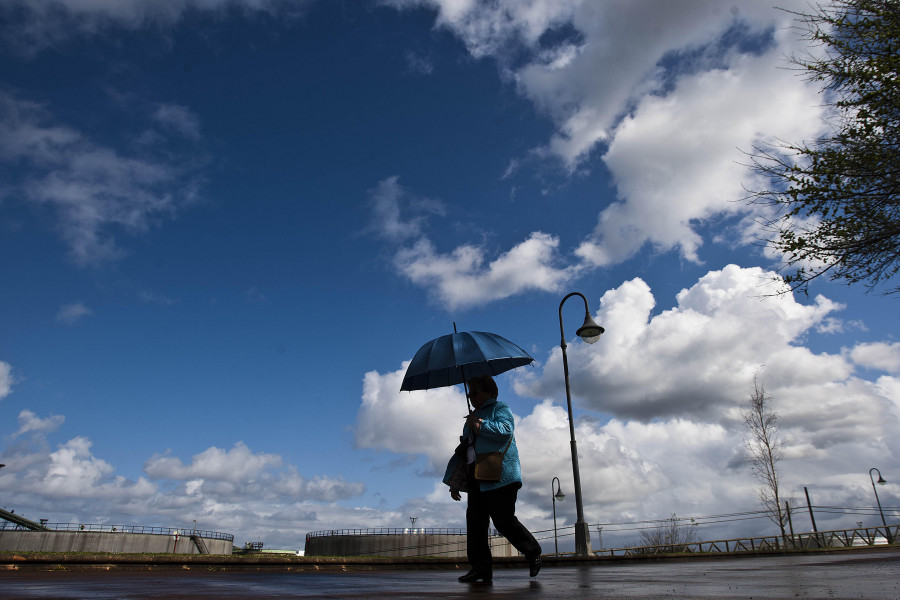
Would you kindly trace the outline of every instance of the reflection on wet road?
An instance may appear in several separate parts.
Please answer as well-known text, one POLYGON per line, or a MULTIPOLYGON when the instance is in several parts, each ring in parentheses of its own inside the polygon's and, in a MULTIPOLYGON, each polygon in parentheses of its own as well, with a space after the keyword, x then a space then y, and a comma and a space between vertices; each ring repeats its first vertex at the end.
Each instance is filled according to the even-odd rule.
POLYGON ((492 585, 457 583, 458 571, 432 570, 337 573, 263 573, 172 571, 49 572, 31 571, 7 571, 0 573, 0 595, 5 599, 143 599, 148 598, 271 599, 450 598, 528 598, 532 599, 633 598, 649 599, 680 598, 728 599, 842 599, 897 600, 900 596, 900 552, 893 549, 875 552, 674 560, 627 563, 604 562, 595 566, 546 567, 536 579, 529 579, 525 569, 497 569, 492 585))

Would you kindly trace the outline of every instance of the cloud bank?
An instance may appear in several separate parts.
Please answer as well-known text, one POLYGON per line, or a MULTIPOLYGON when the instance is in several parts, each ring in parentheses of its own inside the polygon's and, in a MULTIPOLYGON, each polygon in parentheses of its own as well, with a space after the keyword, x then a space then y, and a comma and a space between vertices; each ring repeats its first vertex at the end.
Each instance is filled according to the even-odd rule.
MULTIPOLYGON (((803 345, 805 337, 836 317, 843 307, 821 296, 806 307, 789 296, 762 296, 759 287, 774 275, 757 268, 731 266, 708 273, 678 295, 676 307, 654 315, 655 299, 649 285, 637 278, 603 294, 596 318, 608 331, 595 346, 573 341, 568 350, 585 509, 589 522, 612 522, 685 515, 758 510, 754 483, 744 451, 741 411, 747 406, 755 371, 761 369, 786 441, 782 475, 784 496, 795 502, 804 485, 815 484, 816 503, 867 507, 866 474, 870 464, 891 462, 900 454, 900 445, 893 434, 900 418, 900 381, 896 376, 896 344, 862 344, 839 354, 815 354, 803 345), (855 364, 885 371, 874 383, 859 377, 855 364)), ((555 347, 537 371, 521 369, 510 374, 518 396, 538 402, 530 409, 512 399, 525 484, 520 496, 523 513, 534 527, 549 526, 546 484, 558 475, 567 494, 572 490, 568 430, 560 350, 555 347)), ((460 389, 419 392, 433 401, 428 403, 397 392, 405 367, 395 372, 366 374, 366 396, 359 414, 356 435, 367 446, 397 453, 426 456, 437 477, 442 471, 461 428, 453 424, 465 402, 460 389), (423 427, 423 436, 410 436, 404 420, 391 418, 413 409, 423 427)), ((743 530, 759 532, 766 524, 747 523, 743 530)), ((432 500, 439 503, 446 491, 437 486, 432 500)), ((573 511, 564 507, 569 525, 574 521, 573 511)))
MULTIPOLYGON (((633 543, 638 533, 609 523, 757 510, 754 482, 744 452, 741 413, 749 397, 754 373, 760 366, 786 441, 782 473, 783 495, 795 505, 808 485, 817 505, 870 506, 868 468, 900 457, 900 443, 893 434, 900 419, 900 385, 896 342, 861 343, 838 354, 814 353, 804 346, 805 337, 839 318, 842 306, 820 296, 812 305, 801 305, 788 296, 760 296, 759 285, 773 275, 760 269, 731 266, 708 273, 678 294, 673 308, 655 314, 656 297, 641 279, 629 280, 603 294, 595 317, 608 331, 595 346, 573 341, 568 348, 586 519, 603 524, 606 547, 633 543), (856 369, 876 370, 875 380, 862 379, 856 369)), ((393 526, 415 512, 422 527, 464 527, 464 507, 451 501, 439 478, 460 434, 467 404, 460 388, 399 393, 406 363, 392 373, 367 372, 353 430, 356 447, 414 460, 424 457, 424 467, 408 474, 428 491, 398 507, 349 506, 367 490, 365 486, 336 474, 303 475, 279 455, 257 451, 239 441, 230 448, 211 447, 185 459, 166 451, 147 458, 138 479, 118 475, 114 457, 97 457, 89 437, 65 435, 65 417, 21 410, 17 429, 6 436, 0 484, 7 502, 28 506, 34 518, 52 515, 60 521, 178 525, 188 515, 237 536, 236 543, 265 536, 268 546, 301 547, 301 532, 333 528, 393 526)), ((525 481, 517 513, 546 540, 552 521, 546 486, 558 476, 568 497, 572 497, 571 461, 559 349, 536 354, 545 358, 537 369, 521 369, 504 376, 516 393, 504 398, 512 404, 525 481)), ((703 537, 765 533, 766 520, 730 523, 704 530, 703 537)), ((558 506, 560 527, 572 527, 575 507, 568 501, 558 506)), ((816 515, 822 529, 839 516, 816 515)), ((890 483, 882 494, 895 497, 900 487, 890 483)))
POLYGON ((240 441, 229 449, 211 447, 184 461, 168 452, 151 456, 144 464, 144 474, 135 480, 119 475, 113 458, 107 459, 95 455, 92 441, 84 436, 70 437, 52 446, 50 440, 63 434, 65 417, 61 415, 42 417, 29 409, 19 413, 19 426, 0 453, 7 465, 0 473, 0 486, 6 502, 26 507, 32 520, 49 517, 51 521, 130 525, 187 526, 186 515, 197 519, 198 527, 234 534, 237 546, 265 535, 268 547, 303 548, 303 532, 330 527, 337 523, 350 527, 366 527, 369 516, 376 522, 382 515, 367 515, 338 506, 337 502, 358 497, 365 491, 365 484, 329 475, 304 476, 277 455, 253 451, 240 441))

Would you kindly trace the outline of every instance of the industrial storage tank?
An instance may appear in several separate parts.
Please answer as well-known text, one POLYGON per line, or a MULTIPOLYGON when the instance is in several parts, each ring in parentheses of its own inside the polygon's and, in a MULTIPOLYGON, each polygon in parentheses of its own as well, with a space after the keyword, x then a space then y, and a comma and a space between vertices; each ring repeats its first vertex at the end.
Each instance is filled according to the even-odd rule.
MULTIPOLYGON (((349 529, 316 531, 306 534, 305 556, 358 556, 381 557, 439 557, 466 558, 466 529, 416 528, 373 528, 371 529, 349 529)), ((495 557, 511 557, 520 555, 510 543, 492 529, 489 537, 492 553, 495 557)))
POLYGON ((43 519, 39 522, 35 522, 13 512, 0 509, 0 550, 7 550, 27 552, 96 552, 129 553, 200 554, 232 555, 234 535, 190 528, 173 528, 126 525, 56 523, 48 523, 43 519))

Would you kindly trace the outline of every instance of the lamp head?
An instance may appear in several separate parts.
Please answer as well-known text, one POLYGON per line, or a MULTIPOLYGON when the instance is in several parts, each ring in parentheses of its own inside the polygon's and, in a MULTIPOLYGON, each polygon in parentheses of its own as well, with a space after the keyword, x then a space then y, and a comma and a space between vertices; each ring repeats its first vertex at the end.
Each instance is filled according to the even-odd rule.
POLYGON ((888 482, 879 474, 879 478, 877 482, 876 483, 880 485, 884 485, 888 482))
POLYGON ((600 336, 604 333, 605 329, 594 321, 588 312, 586 311, 584 323, 575 333, 580 337, 588 344, 592 344, 599 340, 600 336))
POLYGON ((557 493, 555 494, 555 498, 560 501, 561 501, 565 498, 565 494, 562 493, 561 489, 558 489, 557 493))

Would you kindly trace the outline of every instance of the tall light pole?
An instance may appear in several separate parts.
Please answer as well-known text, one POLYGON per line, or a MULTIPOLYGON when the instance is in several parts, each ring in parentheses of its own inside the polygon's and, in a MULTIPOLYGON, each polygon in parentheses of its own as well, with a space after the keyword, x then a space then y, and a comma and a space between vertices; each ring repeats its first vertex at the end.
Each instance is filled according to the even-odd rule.
POLYGON ((889 544, 893 543, 891 533, 886 523, 882 508, 875 484, 876 483, 873 477, 873 471, 878 472, 879 476, 877 483, 884 486, 887 482, 882 476, 879 469, 873 467, 869 471, 870 479, 876 499, 881 517, 882 522, 885 528, 885 533, 887 541, 889 544))
POLYGON ((565 497, 561 490, 560 483, 558 477, 554 477, 551 481, 551 489, 553 510, 554 530, 555 553, 558 554, 557 524, 555 507, 555 503, 557 500, 562 501, 565 497), (554 481, 556 485, 554 494, 554 481))
POLYGON ((563 326, 562 309, 567 299, 576 295, 581 297, 584 303, 585 311, 585 319, 583 324, 575 333, 587 343, 592 344, 596 342, 604 332, 604 328, 595 323, 591 317, 585 296, 578 292, 572 292, 564 297, 559 306, 559 319, 561 338, 561 342, 570 433, 570 442, 572 459, 576 504, 577 519, 575 525, 576 555, 583 556, 589 555, 591 551, 590 536, 588 525, 585 521, 583 511, 583 506, 574 427, 566 349, 567 345, 563 326))

